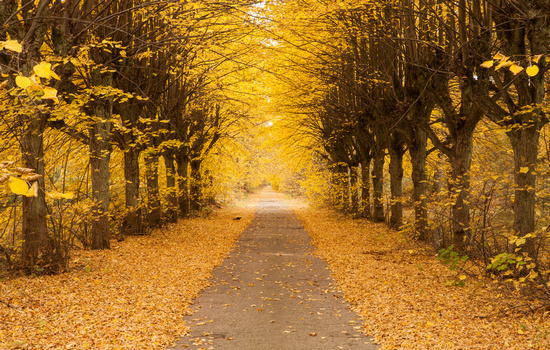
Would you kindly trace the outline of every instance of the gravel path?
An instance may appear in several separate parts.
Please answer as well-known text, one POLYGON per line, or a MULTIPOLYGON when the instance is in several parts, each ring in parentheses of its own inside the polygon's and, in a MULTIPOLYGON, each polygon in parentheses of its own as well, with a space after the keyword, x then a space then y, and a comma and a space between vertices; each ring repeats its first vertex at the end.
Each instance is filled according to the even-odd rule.
POLYGON ((256 350, 363 349, 379 349, 360 332, 362 321, 350 308, 340 293, 336 291, 325 263, 314 254, 308 235, 302 224, 284 204, 279 195, 267 188, 262 194, 254 220, 242 235, 234 251, 214 273, 213 286, 206 290, 193 304, 194 314, 185 318, 192 331, 189 337, 182 337, 174 349, 256 350))

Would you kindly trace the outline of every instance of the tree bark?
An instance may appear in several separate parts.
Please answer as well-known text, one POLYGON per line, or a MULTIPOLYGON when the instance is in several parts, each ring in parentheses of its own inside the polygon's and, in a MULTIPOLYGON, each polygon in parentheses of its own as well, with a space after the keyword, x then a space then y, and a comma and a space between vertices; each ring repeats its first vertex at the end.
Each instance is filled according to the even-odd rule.
POLYGON ((201 204, 202 197, 201 199, 202 193, 202 182, 201 169, 202 159, 194 159, 190 161, 191 175, 190 198, 190 207, 191 211, 197 212, 201 209, 202 203, 201 204))
POLYGON ((354 167, 349 167, 350 190, 351 204, 351 211, 354 215, 358 215, 359 205, 358 188, 359 168, 356 166, 352 166, 354 167))
POLYGON ((159 157, 155 150, 149 150, 145 156, 146 172, 147 198, 147 224, 149 229, 154 229, 161 226, 161 204, 160 200, 158 174, 159 157))
MULTIPOLYGON (((523 237, 528 234, 532 234, 535 232, 536 176, 536 167, 540 129, 536 122, 534 123, 509 132, 507 133, 511 141, 514 154, 514 174, 515 182, 514 219, 513 228, 517 237, 523 237)), ((519 246, 520 250, 528 253, 531 258, 536 259, 537 255, 537 251, 536 242, 534 237, 528 237, 523 245, 519 246)))
POLYGON ((469 196, 470 194, 470 171, 473 148, 473 128, 471 129, 462 129, 457 131, 455 143, 450 159, 452 171, 451 188, 450 187, 452 204, 451 208, 452 218, 453 245, 457 251, 464 251, 467 247, 466 243, 471 237, 469 196))
POLYGON ((178 201, 177 197, 176 178, 176 169, 175 164, 174 155, 172 151, 165 151, 163 155, 166 171, 167 197, 167 204, 166 217, 169 222, 177 222, 178 201))
POLYGON ((390 227, 397 230, 400 230, 403 224, 403 203, 402 205, 403 189, 402 183, 403 177, 403 156, 405 151, 403 138, 399 133, 395 132, 392 136, 391 143, 389 148, 390 158, 389 170, 390 174, 391 205, 390 227))
POLYGON ((124 151, 124 165, 125 187, 125 198, 126 214, 122 226, 122 233, 130 235, 138 235, 143 233, 141 217, 141 210, 139 207, 139 192, 140 182, 139 159, 140 151, 133 147, 131 147, 124 151))
MULTIPOLYGON (((39 265, 45 265, 55 263, 64 264, 62 260, 57 262, 53 254, 53 248, 49 238, 47 226, 47 210, 44 190, 45 184, 44 177, 37 180, 39 189, 37 197, 29 197, 23 196, 22 235, 23 240, 22 247, 22 265, 27 268, 31 268, 38 264, 39 256, 43 256, 39 265)), ((21 148, 23 163, 23 167, 34 169, 37 174, 44 174, 44 165, 43 134, 45 130, 46 118, 39 114, 36 116, 25 116, 25 126, 21 141, 21 148)))
POLYGON ((179 217, 188 217, 190 212, 189 189, 188 169, 189 165, 189 158, 183 150, 179 150, 176 154, 177 172, 178 191, 178 195, 179 217))
POLYGON ((107 98, 96 97, 93 108, 95 121, 93 121, 90 127, 90 159, 92 190, 92 198, 95 202, 94 211, 96 213, 92 222, 92 249, 106 249, 110 248, 110 227, 108 214, 110 201, 110 174, 109 170, 110 158, 110 148, 111 114, 112 102, 107 98))
POLYGON ((411 131, 411 139, 409 143, 409 152, 411 157, 413 189, 413 202, 415 214, 415 234, 416 238, 423 241, 427 239, 427 232, 428 228, 427 223, 427 203, 426 199, 427 183, 426 167, 427 151, 427 134, 417 126, 412 126, 411 131))
POLYGON ((371 181, 370 176, 370 168, 371 158, 362 158, 361 165, 361 186, 362 216, 368 219, 372 218, 371 205, 371 200, 370 185, 371 181))
POLYGON ((373 192, 373 218, 375 222, 383 222, 385 218, 384 215, 383 192, 384 181, 383 177, 383 173, 385 158, 385 153, 383 147, 377 147, 374 156, 373 168, 372 172, 373 192))

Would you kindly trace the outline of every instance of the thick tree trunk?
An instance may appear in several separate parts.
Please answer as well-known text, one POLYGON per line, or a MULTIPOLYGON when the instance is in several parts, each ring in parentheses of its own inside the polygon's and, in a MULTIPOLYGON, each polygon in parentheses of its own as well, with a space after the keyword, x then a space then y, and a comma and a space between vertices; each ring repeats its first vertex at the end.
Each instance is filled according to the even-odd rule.
MULTIPOLYGON (((64 264, 64 261, 59 261, 53 256, 54 250, 49 238, 47 226, 47 211, 44 188, 45 184, 44 178, 37 179, 39 189, 37 197, 29 197, 23 196, 22 229, 22 265, 30 269, 38 263, 39 256, 42 256, 40 265, 55 264, 64 264)), ((38 115, 36 116, 25 117, 25 126, 21 140, 21 151, 23 155, 22 159, 24 167, 34 169, 37 174, 44 174, 44 163, 43 136, 46 120, 44 116, 38 115)))
POLYGON ((350 190, 351 204, 351 211, 354 215, 358 215, 359 205, 358 188, 359 168, 356 166, 352 166, 354 167, 349 167, 350 190))
POLYGON ((191 175, 190 198, 190 207, 192 211, 197 212, 201 209, 202 183, 201 169, 202 159, 194 159, 190 161, 191 175))
POLYGON ((178 190, 178 195, 179 217, 188 217, 190 209, 189 192, 189 182, 188 175, 189 159, 185 153, 185 152, 180 150, 176 153, 177 173, 178 190))
MULTIPOLYGON (((523 127, 509 132, 508 135, 511 141, 514 154, 514 176, 515 180, 514 221, 513 228, 517 237, 523 237, 528 234, 533 234, 535 230, 536 178, 536 167, 540 130, 536 122, 531 125, 523 127)), ((537 249, 534 236, 526 239, 524 244, 518 247, 520 251, 527 252, 534 260, 537 256, 537 249)))
POLYGON ((383 171, 385 159, 385 154, 384 149, 380 147, 375 153, 374 158, 372 174, 373 190, 373 218, 375 222, 383 222, 385 218, 384 215, 383 192, 384 181, 383 178, 383 171))
POLYGON ((362 212, 362 216, 368 219, 372 218, 371 203, 371 199, 370 186, 371 182, 370 177, 370 168, 371 158, 364 158, 361 162, 361 198, 362 212))
POLYGON ((126 214, 122 226, 122 234, 137 235, 143 233, 141 217, 141 210, 139 207, 139 190, 140 182, 139 159, 140 151, 134 148, 129 148, 124 153, 124 165, 125 187, 125 198, 126 214))
POLYGON ((160 200, 158 174, 159 157, 156 151, 148 151, 145 156, 146 172, 147 198, 147 224, 149 229, 159 228, 161 224, 161 204, 160 200))
POLYGON ((177 222, 178 204, 176 182, 176 170, 174 156, 173 152, 169 151, 163 153, 166 171, 167 197, 167 204, 166 217, 169 222, 177 222))
POLYGON ((473 128, 471 131, 462 129, 457 132, 456 142, 450 160, 452 171, 451 187, 452 205, 451 209, 452 215, 452 222, 453 244, 458 251, 463 251, 467 248, 466 244, 471 236, 469 195, 470 193, 470 170, 473 148, 473 128))
POLYGON ((96 202, 94 212, 96 213, 92 222, 92 249, 103 249, 110 248, 110 227, 108 214, 110 201, 110 188, 109 184, 110 178, 109 166, 110 162, 110 155, 111 107, 112 103, 107 99, 98 97, 94 103, 94 120, 90 128, 90 159, 92 190, 92 199, 96 202))
POLYGON ((404 145, 404 141, 400 134, 393 134, 389 149, 390 157, 389 171, 390 175, 391 205, 390 227, 391 227, 397 230, 401 229, 403 222, 403 203, 402 205, 403 189, 402 183, 403 177, 403 157, 405 150, 404 145))
POLYGON ((417 127, 412 127, 414 128, 411 132, 411 139, 409 145, 409 150, 411 159, 412 167, 413 195, 413 202, 415 214, 415 235, 418 240, 427 240, 427 203, 426 199, 427 181, 426 169, 427 147, 427 136, 424 131, 417 127))

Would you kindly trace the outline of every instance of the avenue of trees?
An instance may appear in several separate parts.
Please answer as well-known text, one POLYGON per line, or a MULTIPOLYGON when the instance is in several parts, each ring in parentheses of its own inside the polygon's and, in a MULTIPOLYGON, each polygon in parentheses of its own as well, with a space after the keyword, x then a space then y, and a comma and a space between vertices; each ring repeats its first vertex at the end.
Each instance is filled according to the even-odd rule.
POLYGON ((482 268, 496 276, 517 277, 520 282, 533 283, 539 292, 549 297, 548 274, 548 132, 548 68, 550 44, 550 2, 523 0, 395 0, 365 1, 288 1, 274 12, 272 51, 281 53, 276 64, 286 86, 281 92, 295 137, 311 141, 299 143, 312 151, 312 163, 303 187, 312 198, 323 198, 332 205, 360 217, 365 217, 411 233, 416 239, 430 243, 452 259, 468 255, 483 261, 482 268), (292 25, 285 21, 291 13, 300 13, 292 25))
POLYGON ((246 104, 234 92, 247 82, 245 71, 252 66, 250 52, 253 47, 255 24, 245 15, 253 2, 237 1, 205 2, 201 1, 119 0, 98 1, 80 0, 7 0, 0 2, 0 71, 2 75, 0 95, 1 140, 0 261, 2 266, 24 268, 28 273, 55 272, 65 269, 72 244, 94 249, 108 249, 112 238, 146 233, 164 224, 203 210, 212 177, 204 165, 210 153, 228 151, 228 146, 218 147, 248 115, 246 104))

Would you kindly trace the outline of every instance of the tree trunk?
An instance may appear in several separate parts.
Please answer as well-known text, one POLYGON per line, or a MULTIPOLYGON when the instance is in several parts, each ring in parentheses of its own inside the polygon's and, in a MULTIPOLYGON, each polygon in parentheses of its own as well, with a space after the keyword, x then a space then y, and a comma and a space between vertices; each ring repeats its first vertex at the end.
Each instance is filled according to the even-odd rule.
POLYGON ((122 233, 131 235, 143 234, 141 216, 141 210, 139 207, 139 188, 140 184, 139 157, 140 153, 137 149, 132 147, 124 151, 124 165, 125 187, 125 196, 126 214, 122 226, 122 233))
POLYGON ((149 229, 154 229, 160 227, 161 223, 161 204, 160 200, 158 174, 159 157, 155 150, 149 150, 145 156, 146 172, 147 198, 147 224, 149 229))
MULTIPOLYGON (((514 173, 515 183, 514 218, 513 228, 517 237, 523 237, 528 234, 533 234, 535 230, 536 178, 536 167, 540 129, 536 122, 528 126, 524 126, 516 130, 509 131, 508 135, 511 141, 514 154, 514 173)), ((527 252, 531 258, 536 259, 537 255, 537 249, 534 236, 526 239, 524 244, 518 247, 520 251, 527 252)))
POLYGON ((426 199, 427 181, 426 169, 427 147, 427 134, 417 126, 413 126, 411 130, 411 139, 409 145, 409 151, 411 159, 412 167, 413 195, 413 199, 415 215, 415 235, 418 240, 427 240, 427 203, 426 199))
POLYGON ((95 215, 92 221, 92 249, 106 249, 110 248, 110 227, 108 214, 110 201, 110 174, 109 170, 110 156, 110 149, 111 113, 112 103, 109 99, 96 97, 96 99, 93 103, 94 119, 90 128, 90 159, 92 190, 92 198, 95 202, 95 215))
MULTIPOLYGON (((47 226, 47 211, 44 188, 45 184, 44 178, 37 179, 39 189, 37 197, 29 197, 23 196, 22 227, 22 265, 27 268, 31 268, 38 264, 39 255, 43 257, 40 265, 60 263, 64 265, 64 261, 57 261, 53 255, 53 248, 49 238, 47 226)), ((44 116, 39 115, 26 117, 25 126, 21 140, 21 151, 23 155, 22 159, 24 167, 34 169, 37 174, 44 174, 44 163, 43 136, 46 120, 44 116)))
POLYGON ((174 160, 174 155, 172 151, 168 151, 163 153, 163 157, 165 162, 166 173, 167 195, 167 204, 166 217, 169 222, 177 222, 177 212, 178 204, 176 182, 176 170, 174 160))
POLYGON ((404 141, 401 135, 394 132, 389 149, 390 157, 390 162, 389 166, 390 178, 391 202, 391 206, 390 227, 397 230, 401 229, 403 222, 403 206, 402 202, 403 192, 402 182, 403 178, 403 165, 404 145, 404 141))
POLYGON ((373 168, 372 172, 373 192, 373 218, 375 222, 383 222, 385 218, 384 217, 383 190, 384 181, 383 180, 383 171, 385 159, 385 153, 383 147, 377 147, 374 157, 373 168))
POLYGON ((357 215, 358 213, 359 207, 358 188, 359 168, 356 166, 352 166, 354 167, 349 167, 350 190, 351 204, 351 210, 352 214, 357 215))
POLYGON ((202 159, 194 159, 190 161, 191 175, 190 198, 190 207, 192 211, 197 212, 201 209, 202 184, 201 167, 202 159))
POLYGON ((179 192, 178 193, 178 199, 179 213, 180 217, 188 217, 190 209, 189 192, 189 182, 188 175, 189 159, 183 150, 179 150, 176 155, 175 159, 177 164, 177 179, 179 192))
POLYGON ((452 215, 453 244, 456 250, 463 251, 467 248, 466 243, 471 236, 469 195, 470 193, 470 170, 473 148, 473 129, 469 130, 462 129, 457 131, 455 143, 450 159, 452 171, 451 187, 452 205, 451 209, 452 215))
POLYGON ((362 216, 368 219, 372 217, 371 210, 370 177, 370 168, 371 158, 363 158, 361 164, 361 194, 362 216))

